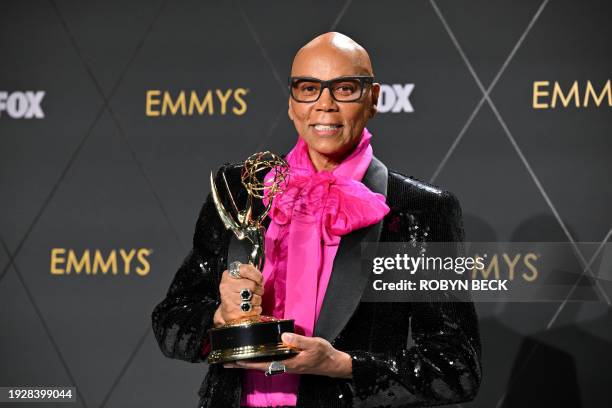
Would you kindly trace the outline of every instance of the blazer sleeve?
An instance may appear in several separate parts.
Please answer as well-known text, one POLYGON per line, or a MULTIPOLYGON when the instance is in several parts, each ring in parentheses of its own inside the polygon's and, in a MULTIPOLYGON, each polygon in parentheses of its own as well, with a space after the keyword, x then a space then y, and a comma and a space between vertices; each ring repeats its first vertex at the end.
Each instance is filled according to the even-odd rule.
MULTIPOLYGON (((222 251, 229 237, 216 211, 210 193, 201 208, 196 224, 192 248, 175 275, 165 297, 154 309, 151 316, 154 335, 162 352, 166 357, 188 361, 194 363, 204 361, 209 351, 207 330, 212 327, 214 314, 220 302, 219 286, 221 273, 225 268, 225 256, 222 251)), ((221 169, 216 178, 217 185, 222 185, 220 179, 221 169)))
MULTIPOLYGON (((390 401, 396 401, 398 406, 451 404, 473 399, 478 391, 481 380, 481 347, 476 313, 472 300, 468 298, 463 302, 412 302, 411 328, 413 341, 412 346, 382 354, 359 350, 346 352, 352 356, 352 384, 354 398, 361 402, 355 406, 397 406, 390 401)), ((438 208, 436 212, 440 218, 431 225, 435 236, 431 241, 450 242, 461 242, 464 236, 462 221, 461 208, 456 197, 451 192, 444 192, 438 208)))

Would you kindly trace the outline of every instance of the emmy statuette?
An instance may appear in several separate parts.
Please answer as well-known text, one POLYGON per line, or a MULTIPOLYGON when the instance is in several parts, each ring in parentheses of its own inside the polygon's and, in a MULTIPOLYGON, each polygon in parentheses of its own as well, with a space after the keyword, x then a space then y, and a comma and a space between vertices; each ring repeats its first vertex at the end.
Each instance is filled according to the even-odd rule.
MULTIPOLYGON (((216 209, 226 229, 231 230, 238 240, 247 240, 252 247, 247 261, 261 271, 264 263, 264 250, 265 228, 262 223, 271 208, 273 197, 282 192, 289 175, 289 167, 286 161, 277 155, 266 151, 252 155, 245 160, 241 175, 242 186, 247 190, 247 200, 244 210, 238 210, 224 174, 222 176, 235 217, 224 207, 212 174, 210 175, 211 192, 216 209), (264 193, 269 201, 263 212, 257 217, 253 219, 253 199, 264 199, 264 193), (262 182, 257 177, 260 172, 266 172, 275 168, 273 179, 262 182)), ((211 347, 211 351, 208 357, 209 364, 222 363, 246 359, 266 361, 282 359, 297 354, 297 350, 282 343, 280 335, 284 332, 294 332, 294 320, 276 318, 269 316, 257 315, 226 322, 223 326, 213 328, 208 331, 211 347)), ((228 266, 231 261, 237 261, 228 259, 228 266)))

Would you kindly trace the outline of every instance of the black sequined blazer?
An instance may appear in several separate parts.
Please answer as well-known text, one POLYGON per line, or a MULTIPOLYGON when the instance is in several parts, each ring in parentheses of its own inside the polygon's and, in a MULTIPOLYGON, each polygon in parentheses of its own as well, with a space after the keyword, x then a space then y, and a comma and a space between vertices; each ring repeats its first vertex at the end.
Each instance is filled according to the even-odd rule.
MULTIPOLYGON (((310 375, 301 375, 297 401, 298 407, 389 407, 422 406, 456 403, 473 399, 481 382, 481 349, 477 319, 472 302, 453 303, 449 302, 377 303, 359 302, 370 275, 360 267, 360 242, 394 242, 411 240, 417 234, 417 241, 448 242, 464 240, 461 209, 455 195, 434 186, 389 170, 375 157, 362 181, 372 190, 386 195, 391 212, 377 224, 354 231, 342 237, 314 335, 325 338, 336 348, 352 356, 352 380, 310 375)), ((156 306, 152 314, 153 330, 162 353, 167 357, 195 363, 205 362, 207 356, 201 353, 207 330, 213 325, 213 315, 220 301, 219 290, 220 275, 227 267, 227 256, 231 233, 224 229, 210 195, 202 206, 196 225, 192 249, 176 273, 164 300, 156 306)), ((238 408, 240 400, 242 369, 227 369, 220 365, 212 365, 209 369, 199 390, 199 407, 238 408)), ((226 165, 222 169, 239 204, 246 199, 240 183, 240 165, 226 165)), ((223 184, 218 172, 217 185, 223 184)))

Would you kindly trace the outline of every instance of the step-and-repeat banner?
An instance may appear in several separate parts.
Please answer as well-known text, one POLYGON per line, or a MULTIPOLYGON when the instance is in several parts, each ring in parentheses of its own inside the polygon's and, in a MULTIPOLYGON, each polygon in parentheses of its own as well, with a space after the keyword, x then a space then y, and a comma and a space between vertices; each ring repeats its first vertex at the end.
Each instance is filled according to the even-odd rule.
MULTIPOLYGON (((313 37, 331 29, 351 36, 369 51, 381 90, 379 113, 369 124, 375 155, 395 170, 456 193, 463 209, 467 242, 561 242, 587 271, 612 229, 612 69, 612 3, 604 1, 539 0, 525 1, 414 0, 410 1, 152 1, 1 1, 0 5, 0 386, 65 385, 77 389, 76 407, 126 407, 196 406, 198 388, 208 366, 163 358, 151 330, 150 311, 162 300, 173 276, 190 249, 197 214, 209 190, 209 171, 263 149, 284 153, 296 142, 296 132, 287 115, 287 81, 294 52, 313 37)), ((543 302, 478 302, 483 347, 483 382, 477 399, 463 407, 528 406, 611 406, 612 318, 608 294, 601 293, 592 301, 575 302, 570 295, 543 302)), ((495 272, 500 279, 526 279, 526 253, 499 254, 495 272)))

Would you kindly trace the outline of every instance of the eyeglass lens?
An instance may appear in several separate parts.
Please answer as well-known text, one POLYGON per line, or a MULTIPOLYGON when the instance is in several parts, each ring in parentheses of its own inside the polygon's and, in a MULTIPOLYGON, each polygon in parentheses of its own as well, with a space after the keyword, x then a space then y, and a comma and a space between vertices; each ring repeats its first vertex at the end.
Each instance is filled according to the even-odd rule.
MULTIPOLYGON (((360 80, 354 79, 340 79, 330 84, 330 89, 334 98, 339 101, 353 101, 360 98, 362 91, 362 84, 360 80)), ((302 80, 295 80, 292 85, 292 93, 294 98, 300 101, 309 102, 317 100, 321 92, 322 84, 316 81, 302 80)))

